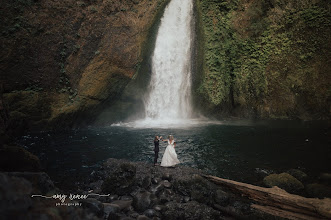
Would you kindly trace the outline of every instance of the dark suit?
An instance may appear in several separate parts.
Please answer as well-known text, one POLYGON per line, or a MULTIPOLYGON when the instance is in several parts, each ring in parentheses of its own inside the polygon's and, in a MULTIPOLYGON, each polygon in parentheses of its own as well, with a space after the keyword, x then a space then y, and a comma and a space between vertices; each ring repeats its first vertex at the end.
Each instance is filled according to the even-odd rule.
POLYGON ((157 162, 159 150, 159 140, 154 140, 154 149, 155 155, 154 160, 154 164, 158 163, 157 162))

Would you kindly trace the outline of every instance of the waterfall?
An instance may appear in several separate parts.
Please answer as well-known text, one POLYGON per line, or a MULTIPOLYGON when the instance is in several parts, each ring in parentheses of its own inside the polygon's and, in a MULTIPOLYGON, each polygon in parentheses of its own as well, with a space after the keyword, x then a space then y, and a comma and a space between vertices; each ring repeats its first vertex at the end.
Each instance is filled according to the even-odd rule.
POLYGON ((172 0, 166 8, 158 31, 154 51, 152 57, 152 72, 150 86, 150 91, 146 98, 145 102, 146 120, 168 123, 172 123, 179 120, 188 119, 191 117, 191 58, 192 36, 191 24, 192 20, 193 6, 192 0, 172 0))

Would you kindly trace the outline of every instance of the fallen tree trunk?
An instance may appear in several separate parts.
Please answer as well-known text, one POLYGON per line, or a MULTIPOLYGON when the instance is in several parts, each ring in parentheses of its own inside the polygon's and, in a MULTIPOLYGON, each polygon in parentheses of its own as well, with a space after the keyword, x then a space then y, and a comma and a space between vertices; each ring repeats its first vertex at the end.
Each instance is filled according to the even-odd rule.
POLYGON ((256 209, 273 215, 291 219, 331 219, 331 199, 327 199, 307 198, 296 195, 291 194, 277 187, 270 188, 266 188, 229 180, 207 175, 203 175, 204 177, 213 182, 245 196, 252 200, 258 204, 253 204, 251 207, 256 209))

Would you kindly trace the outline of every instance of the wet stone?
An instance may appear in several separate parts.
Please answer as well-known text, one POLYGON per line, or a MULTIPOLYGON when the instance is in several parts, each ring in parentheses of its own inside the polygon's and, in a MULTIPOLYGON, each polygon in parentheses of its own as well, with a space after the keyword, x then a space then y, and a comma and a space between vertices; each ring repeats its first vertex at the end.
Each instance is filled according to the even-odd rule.
POLYGON ((110 204, 117 205, 120 209, 121 210, 126 209, 130 207, 132 203, 132 200, 127 200, 129 201, 123 200, 116 200, 114 201, 110 204))
POLYGON ((237 210, 244 214, 248 214, 250 210, 250 205, 247 204, 239 201, 235 201, 233 204, 233 207, 237 210))
POLYGON ((121 195, 120 200, 127 201, 133 201, 133 198, 130 196, 122 196, 121 195))
POLYGON ((103 203, 104 207, 104 214, 105 218, 109 218, 107 217, 111 214, 109 213, 118 213, 120 209, 119 206, 113 204, 107 203, 103 203))
POLYGON ((190 197, 189 196, 185 196, 182 198, 182 202, 186 203, 190 201, 190 197))
POLYGON ((108 220, 120 220, 124 217, 127 217, 123 215, 124 214, 116 213, 110 213, 108 217, 108 220))
POLYGON ((110 194, 109 199, 113 201, 118 199, 118 195, 111 195, 110 194))
POLYGON ((137 211, 143 211, 147 209, 150 206, 151 202, 151 193, 147 192, 140 192, 134 195, 133 205, 134 207, 137 211))
POLYGON ((154 210, 160 212, 165 209, 165 206, 160 205, 156 205, 152 208, 154 208, 154 210))
POLYGON ((146 176, 142 181, 142 183, 141 187, 147 189, 151 184, 151 177, 150 176, 146 176))
POLYGON ((133 206, 131 206, 127 208, 123 211, 128 212, 133 212, 134 210, 133 206))
POLYGON ((164 192, 168 195, 174 195, 174 192, 170 189, 165 189, 164 192))
POLYGON ((161 204, 162 204, 166 203, 170 201, 169 195, 166 194, 168 193, 162 192, 159 197, 161 204))
POLYGON ((286 172, 300 181, 303 182, 304 182, 308 179, 308 175, 302 171, 298 169, 291 169, 286 172))
POLYGON ((171 196, 170 195, 170 200, 174 201, 179 203, 182 202, 183 198, 179 195, 175 194, 171 196))
POLYGON ((152 217, 156 216, 156 211, 153 209, 147 209, 144 213, 144 215, 150 218, 154 218, 152 217))
POLYGON ((160 184, 152 186, 150 189, 150 190, 153 194, 158 195, 164 188, 164 186, 161 182, 160 184))
POLYGON ((153 178, 152 181, 153 184, 157 184, 161 182, 161 179, 157 177, 155 178, 153 178))
POLYGON ((167 180, 164 180, 162 183, 165 188, 171 188, 172 184, 167 180))
POLYGON ((139 215, 139 213, 135 212, 133 212, 128 215, 133 218, 137 218, 139 215))
POLYGON ((165 180, 171 181, 172 179, 172 175, 168 173, 164 173, 162 176, 162 179, 165 180))
POLYGON ((150 201, 150 207, 154 206, 155 205, 159 204, 159 199, 156 195, 152 194, 150 196, 151 203, 150 201))
POLYGON ((229 195, 223 191, 219 189, 216 192, 215 198, 215 202, 220 205, 223 206, 225 206, 229 204, 229 195))
POLYGON ((85 209, 86 208, 96 215, 99 216, 99 217, 104 215, 104 208, 103 203, 102 203, 99 201, 95 199, 84 199, 86 200, 81 200, 82 205, 85 209))
POLYGON ((149 220, 151 219, 146 216, 144 215, 139 215, 137 218, 137 220, 149 220))

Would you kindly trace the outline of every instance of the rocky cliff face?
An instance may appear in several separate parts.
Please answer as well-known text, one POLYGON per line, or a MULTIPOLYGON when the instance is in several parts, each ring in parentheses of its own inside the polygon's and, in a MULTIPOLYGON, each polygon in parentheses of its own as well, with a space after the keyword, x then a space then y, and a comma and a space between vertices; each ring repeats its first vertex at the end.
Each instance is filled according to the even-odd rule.
POLYGON ((5 1, 1 6, 1 11, 4 22, 1 22, 1 44, 0 81, 3 88, 1 93, 2 111, 6 113, 8 117, 2 120, 3 127, 10 129, 17 127, 24 129, 62 127, 66 126, 70 127, 83 123, 91 123, 104 106, 116 99, 133 76, 138 73, 140 65, 143 60, 151 28, 162 12, 168 0, 151 1, 147 0, 129 0, 121 1, 99 0, 71 1, 60 1, 16 0, 14 1, 5 1))
POLYGON ((303 119, 325 119, 330 118, 331 95, 330 91, 331 53, 331 10, 329 2, 324 0, 309 1, 269 0, 206 1, 198 0, 197 4, 199 45, 199 69, 204 75, 200 84, 196 85, 196 96, 201 94, 205 97, 197 102, 205 102, 205 113, 216 115, 232 115, 242 117, 279 118, 288 119, 298 118, 303 119))
MULTIPOLYGON (((102 113, 97 120, 124 118, 131 114, 127 109, 136 111, 141 105, 133 105, 139 98, 138 84, 146 89, 150 70, 148 58, 152 51, 158 21, 168 0, 129 0, 121 1, 99 0, 69 1, 33 0, 3 1, 1 8, 3 20, 0 25, 1 29, 0 95, 1 129, 11 130, 18 128, 22 130, 33 129, 73 127, 93 122, 102 113)), ((252 116, 264 118, 328 119, 330 115, 330 86, 331 16, 329 4, 327 0, 305 1, 241 0, 235 1, 204 1, 196 0, 196 15, 197 51, 194 62, 196 66, 194 86, 195 106, 204 106, 204 114, 217 116, 230 115, 242 117, 252 116)))

